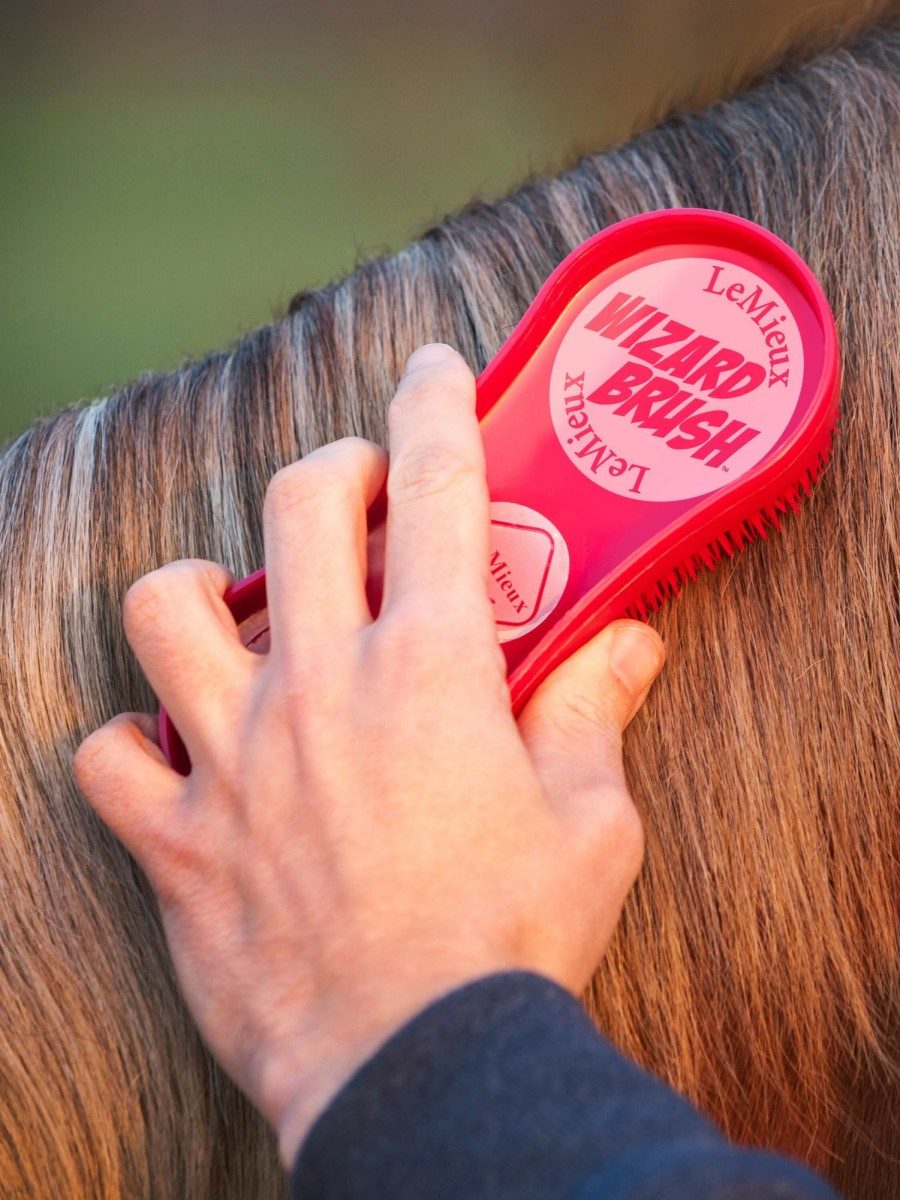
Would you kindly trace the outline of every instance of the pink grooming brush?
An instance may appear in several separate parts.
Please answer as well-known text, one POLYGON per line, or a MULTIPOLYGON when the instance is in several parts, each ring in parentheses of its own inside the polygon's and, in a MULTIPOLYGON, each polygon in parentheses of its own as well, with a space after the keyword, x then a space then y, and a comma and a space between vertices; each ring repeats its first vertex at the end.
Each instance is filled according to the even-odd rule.
MULTIPOLYGON (((676 209, 648 213, 617 223, 583 243, 551 274, 505 345, 477 380, 478 403, 492 503, 491 597, 508 666, 511 701, 516 713, 553 668, 615 618, 645 616, 699 571, 779 525, 779 514, 796 508, 828 460, 837 414, 839 363, 834 319, 818 282, 797 254, 773 234, 747 220, 712 210, 676 209)), ((246 646, 265 653, 269 645, 264 571, 237 582, 225 595, 246 646)), ((172 766, 186 775, 191 767, 185 747, 163 708, 159 713, 160 744, 172 766)), ((368 587, 376 611, 381 580, 372 577, 368 587)))

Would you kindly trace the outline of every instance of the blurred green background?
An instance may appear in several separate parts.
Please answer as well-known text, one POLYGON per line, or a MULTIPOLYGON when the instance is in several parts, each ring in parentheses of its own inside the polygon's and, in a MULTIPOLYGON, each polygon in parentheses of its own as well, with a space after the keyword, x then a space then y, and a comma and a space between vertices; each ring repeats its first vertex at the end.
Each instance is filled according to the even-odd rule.
POLYGON ((712 94, 727 71, 764 60, 775 38, 798 25, 824 26, 860 3, 795 0, 554 0, 458 0, 450 7, 427 0, 381 4, 352 0, 290 4, 274 0, 138 4, 86 2, 79 5, 38 1, 3 13, 0 58, 0 440, 23 429, 34 416, 78 399, 98 396, 147 369, 167 369, 230 342, 238 333, 281 316, 293 292, 348 272, 360 258, 401 246, 427 225, 475 196, 501 194, 531 172, 558 169, 575 155, 624 138, 662 104, 700 87, 712 94))

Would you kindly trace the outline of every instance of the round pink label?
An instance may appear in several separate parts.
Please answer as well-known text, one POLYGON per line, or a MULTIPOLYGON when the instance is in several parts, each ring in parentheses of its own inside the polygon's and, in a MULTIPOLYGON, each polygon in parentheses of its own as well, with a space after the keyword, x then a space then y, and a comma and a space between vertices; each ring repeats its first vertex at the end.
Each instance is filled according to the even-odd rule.
POLYGON ((587 479, 616 494, 649 501, 679 500, 706 494, 743 475, 764 457, 783 433, 799 400, 804 364, 800 331, 787 303, 772 285, 748 269, 709 257, 685 257, 651 263, 620 277, 586 304, 563 337, 551 372, 550 403, 554 431, 571 462, 587 479))
POLYGON ((491 503, 490 583, 489 596, 493 605, 499 642, 503 643, 521 637, 542 623, 557 605, 564 592, 569 577, 569 554, 565 541, 557 528, 544 516, 530 507, 505 501, 491 503))

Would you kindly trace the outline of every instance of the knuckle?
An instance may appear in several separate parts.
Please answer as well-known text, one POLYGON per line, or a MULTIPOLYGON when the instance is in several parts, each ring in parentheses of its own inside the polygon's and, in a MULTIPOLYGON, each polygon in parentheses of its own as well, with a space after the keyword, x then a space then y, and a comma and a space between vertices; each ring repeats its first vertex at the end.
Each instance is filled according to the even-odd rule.
POLYGON ((271 675, 272 707, 269 711, 272 724, 282 721, 302 724, 312 717, 336 713, 347 705, 352 694, 352 666, 340 651, 329 645, 305 646, 302 652, 297 653, 287 650, 271 663, 271 675))
POLYGON ((315 453, 280 470, 270 479, 264 502, 264 512, 266 517, 276 522, 286 518, 296 517, 297 513, 314 506, 341 504, 350 500, 353 490, 349 463, 358 463, 369 444, 362 439, 347 439, 328 448, 329 453, 315 453))
POLYGON ((115 766, 124 741, 130 736, 124 717, 115 718, 90 734, 80 743, 73 757, 73 768, 76 782, 83 791, 92 790, 100 779, 104 778, 115 766))
POLYGON ((229 571, 219 564, 200 559, 182 559, 167 564, 143 576, 131 584, 122 601, 122 619, 128 639, 140 638, 155 626, 163 622, 175 612, 182 611, 187 600, 211 592, 222 595, 233 579, 229 571))
POLYGON ((122 619, 127 639, 133 644, 145 642, 156 631, 166 631, 179 616, 191 608, 220 602, 228 588, 234 583, 234 575, 221 564, 200 559, 183 559, 172 562, 145 575, 131 585, 123 598, 122 607, 122 619))
POLYGON ((418 654, 438 640, 438 623, 429 607, 419 602, 396 602, 391 610, 380 618, 377 624, 379 653, 386 657, 398 659, 418 654))
POLYGON ((397 605, 392 612, 378 621, 374 651, 376 676, 388 685, 388 693, 401 685, 405 688, 432 687, 436 677, 442 676, 447 662, 446 642, 442 638, 440 625, 430 610, 420 605, 408 604, 404 606, 397 605))
POLYGON ((96 731, 88 736, 78 747, 73 758, 73 766, 76 782, 82 791, 88 790, 96 779, 103 772, 103 765, 107 760, 107 737, 100 731, 96 731))
POLYGON ((427 368, 423 368, 412 376, 408 376, 391 401, 388 411, 388 419, 390 427, 404 421, 411 415, 423 408, 436 403, 440 406, 445 400, 445 391, 427 368))
POLYGON ((498 643, 480 638, 475 624, 465 610, 430 604, 419 598, 397 604, 376 623, 374 672, 392 695, 397 688, 418 696, 441 694, 442 700, 462 694, 478 697, 478 702, 489 706, 497 700, 508 704, 505 657, 498 643))
POLYGON ((615 748, 621 747, 621 731, 599 702, 597 697, 581 688, 568 688, 558 699, 550 712, 552 723, 561 736, 577 745, 583 745, 587 734, 593 740, 603 740, 615 748))
POLYGON ((143 831, 144 843, 142 847, 141 864, 151 883, 161 905, 168 907, 176 905, 190 894, 210 885, 210 847, 215 841, 207 820, 204 836, 198 836, 198 832, 179 821, 168 821, 153 825, 143 831))
POLYGON ((464 484, 477 475, 478 467, 469 458, 454 447, 437 442, 426 442, 407 451, 395 462, 388 484, 389 497, 401 501, 424 498, 454 490, 464 484))
POLYGON ((140 578, 130 586, 123 600, 122 611, 123 624, 129 638, 140 637, 163 620, 172 608, 174 594, 182 590, 185 580, 184 564, 180 562, 168 564, 140 578))
POLYGON ((264 509, 267 516, 276 521, 295 514, 297 510, 301 510, 320 497, 324 485, 323 472, 306 459, 279 470, 271 479, 266 492, 264 503, 264 509))
POLYGON ((354 460, 367 459, 373 456, 381 456, 384 452, 383 448, 375 442, 357 435, 349 435, 338 441, 335 445, 336 450, 354 460))
POLYGON ((624 875, 631 879, 638 873, 644 856, 645 838, 643 822, 627 787, 622 783, 609 783, 602 790, 598 806, 600 817, 597 828, 595 849, 605 860, 616 865, 624 875))

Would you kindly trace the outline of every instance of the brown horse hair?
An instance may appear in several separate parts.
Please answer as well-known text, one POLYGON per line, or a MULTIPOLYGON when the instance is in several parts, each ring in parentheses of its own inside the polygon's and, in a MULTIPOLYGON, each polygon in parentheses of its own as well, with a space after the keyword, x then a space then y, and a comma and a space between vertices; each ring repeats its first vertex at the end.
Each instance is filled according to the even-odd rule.
POLYGON ((622 217, 670 205, 718 208, 758 221, 795 247, 821 280, 835 312, 842 348, 842 416, 833 459, 811 499, 780 533, 706 574, 651 618, 667 644, 669 665, 625 738, 626 767, 647 831, 647 860, 612 947, 583 999, 597 1025, 625 1052, 685 1094, 737 1142, 776 1148, 806 1160, 859 1200, 900 1195, 900 944, 897 799, 900 788, 900 334, 900 27, 883 5, 860 22, 804 39, 721 97, 683 103, 627 141, 493 202, 476 201, 396 254, 364 263, 343 281, 296 296, 284 318, 170 374, 148 374, 89 406, 72 406, 34 424, 0 454, 0 964, 0 1176, 5 1197, 83 1196, 266 1200, 286 1192, 271 1133, 206 1054, 177 995, 152 894, 133 862, 88 810, 73 781, 71 758, 82 738, 119 711, 157 708, 121 630, 121 598, 134 579, 169 560, 192 556, 223 562, 239 577, 262 564, 261 505, 271 474, 322 443, 353 433, 383 442, 385 411, 408 353, 427 340, 451 342, 478 372, 497 351, 552 268, 583 239, 622 217))

